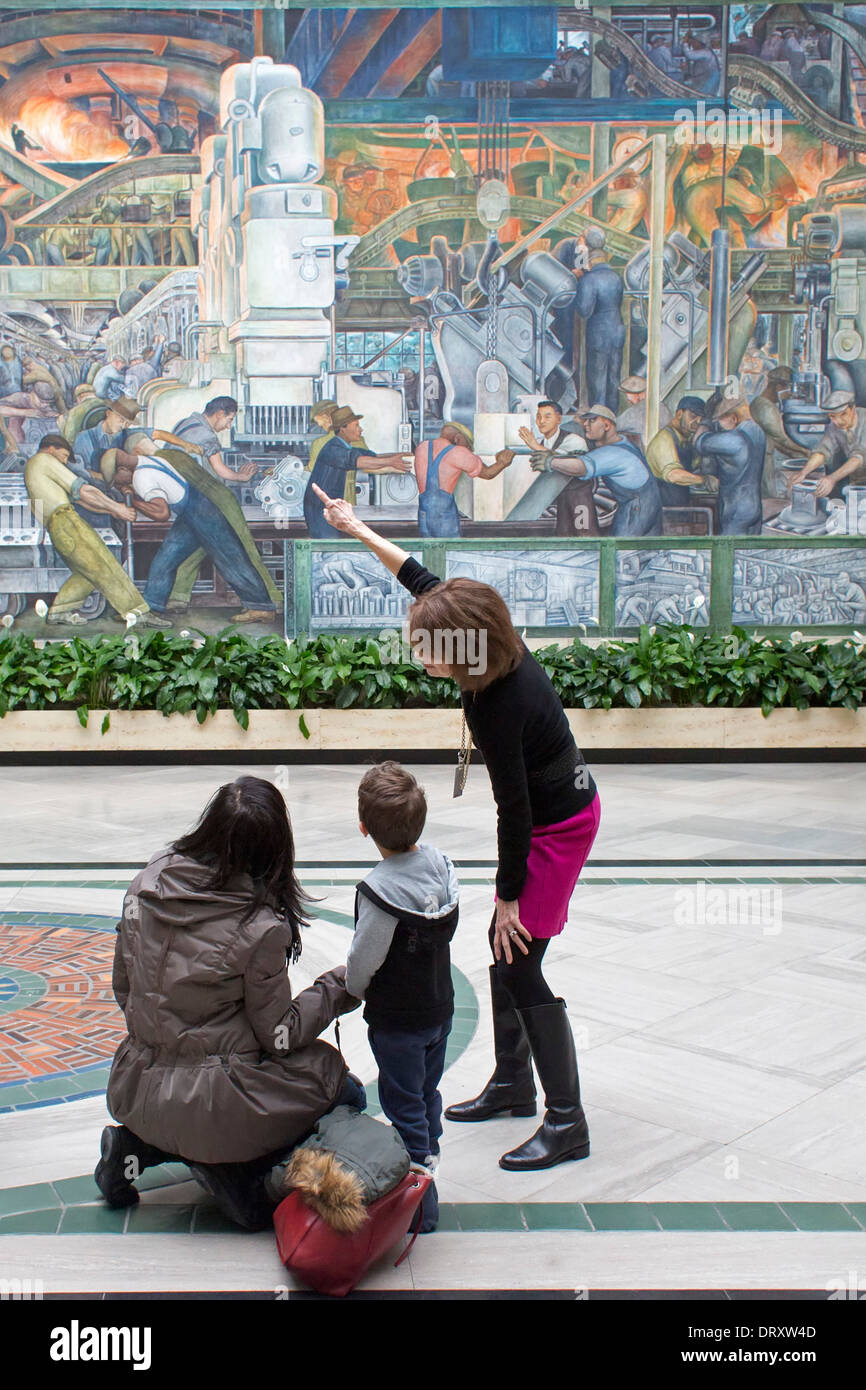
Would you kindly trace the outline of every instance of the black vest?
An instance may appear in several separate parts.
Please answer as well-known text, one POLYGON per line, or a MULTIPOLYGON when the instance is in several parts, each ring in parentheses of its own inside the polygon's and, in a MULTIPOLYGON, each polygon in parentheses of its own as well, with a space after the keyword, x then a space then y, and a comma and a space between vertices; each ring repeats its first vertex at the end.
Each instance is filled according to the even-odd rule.
POLYGON ((422 914, 399 909, 378 896, 365 881, 356 885, 355 920, 357 924, 359 893, 389 915, 399 917, 390 948, 384 962, 373 976, 367 989, 364 1019, 373 1027, 411 1032, 443 1025, 453 1014, 454 994, 450 970, 450 944, 457 927, 459 909, 456 903, 449 913, 432 921, 422 914))

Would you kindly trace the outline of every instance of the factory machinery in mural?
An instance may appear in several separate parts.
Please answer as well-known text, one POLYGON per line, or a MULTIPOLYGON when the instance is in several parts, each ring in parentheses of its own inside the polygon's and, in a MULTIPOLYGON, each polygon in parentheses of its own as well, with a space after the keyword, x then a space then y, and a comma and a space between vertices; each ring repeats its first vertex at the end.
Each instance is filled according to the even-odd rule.
POLYGON ((391 8, 158 8, 0 8, 0 610, 3 622, 40 636, 117 630, 112 624, 216 631, 230 621, 252 632, 371 629, 403 620, 404 597, 328 526, 311 482, 347 499, 384 532, 430 547, 446 573, 481 576, 501 589, 519 626, 541 632, 637 627, 641 622, 719 623, 714 581, 728 594, 726 620, 770 627, 850 627, 866 620, 866 6, 797 5, 391 8))

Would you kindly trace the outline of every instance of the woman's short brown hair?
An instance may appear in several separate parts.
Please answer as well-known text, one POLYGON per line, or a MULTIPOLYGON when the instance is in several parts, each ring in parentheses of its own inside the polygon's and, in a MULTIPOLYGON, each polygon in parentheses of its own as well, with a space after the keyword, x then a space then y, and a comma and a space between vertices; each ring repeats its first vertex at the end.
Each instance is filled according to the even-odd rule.
POLYGON ((434 664, 448 665, 461 688, 470 691, 480 690, 516 668, 524 655, 523 644, 513 625, 507 606, 499 593, 490 585, 466 577, 458 577, 443 582, 420 597, 408 611, 409 635, 413 647, 426 647, 434 664))
POLYGON ((413 776, 397 762, 389 759, 369 769, 360 782, 358 792, 358 807, 359 819, 378 846, 394 852, 405 852, 416 843, 422 832, 426 821, 427 805, 424 791, 413 776))

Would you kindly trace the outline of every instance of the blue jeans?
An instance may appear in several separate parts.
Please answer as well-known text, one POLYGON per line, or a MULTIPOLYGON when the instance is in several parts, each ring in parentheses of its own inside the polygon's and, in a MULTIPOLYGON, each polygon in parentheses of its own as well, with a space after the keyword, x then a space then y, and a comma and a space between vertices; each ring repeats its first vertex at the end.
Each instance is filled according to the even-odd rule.
POLYGON ((211 558, 215 566, 246 608, 274 612, 274 606, 262 579, 253 566, 237 534, 218 508, 202 493, 190 485, 185 503, 179 509, 175 520, 153 560, 143 595, 150 608, 158 612, 165 611, 179 565, 201 546, 211 558))
MULTIPOLYGON (((383 1112, 400 1134, 412 1160, 421 1164, 428 1155, 438 1155, 442 1128, 442 1100, 438 1088, 444 1068, 446 1047, 452 1024, 450 1017, 444 1024, 410 1033, 369 1027, 369 1043, 379 1068, 378 1089, 383 1112)), ((421 1231, 433 1231, 438 1217, 438 1196, 434 1182, 426 1193, 421 1213, 421 1231)))

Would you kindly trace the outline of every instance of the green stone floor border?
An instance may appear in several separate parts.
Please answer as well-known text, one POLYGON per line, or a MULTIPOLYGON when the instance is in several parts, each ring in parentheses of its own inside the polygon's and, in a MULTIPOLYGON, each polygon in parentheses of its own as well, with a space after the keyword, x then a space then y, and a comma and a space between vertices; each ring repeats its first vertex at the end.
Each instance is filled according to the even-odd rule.
MULTIPOLYGON (((541 1202, 441 1203, 439 1230, 456 1233, 543 1231, 579 1232, 588 1235, 607 1232, 650 1233, 866 1233, 866 1202, 541 1202)), ((185 1204, 154 1201, 117 1211, 104 1205, 91 1175, 81 1176, 0 1190, 0 1235, 45 1234, 175 1234, 228 1233, 238 1230, 210 1201, 185 1204)), ((192 1179, 184 1165, 168 1164, 147 1171, 138 1182, 139 1190, 155 1192, 192 1179)))

